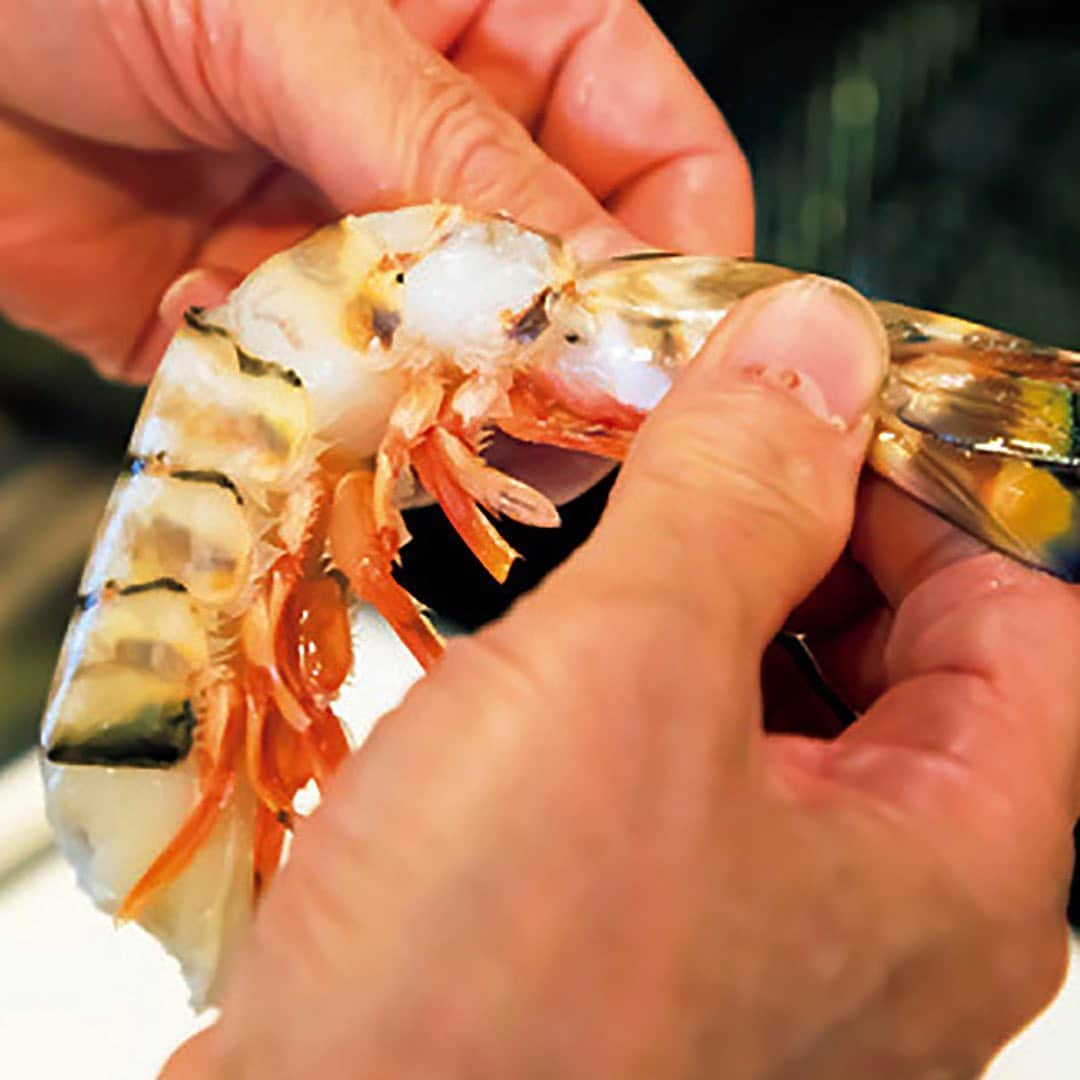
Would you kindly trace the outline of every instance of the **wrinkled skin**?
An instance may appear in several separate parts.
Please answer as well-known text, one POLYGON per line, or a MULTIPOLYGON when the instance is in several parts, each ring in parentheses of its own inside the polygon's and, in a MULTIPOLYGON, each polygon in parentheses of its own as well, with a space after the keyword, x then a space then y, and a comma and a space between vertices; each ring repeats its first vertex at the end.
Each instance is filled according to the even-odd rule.
POLYGON ((334 215, 442 197, 482 210, 506 209, 522 220, 566 235, 589 231, 597 248, 640 246, 624 230, 651 244, 706 251, 747 252, 753 239, 747 168, 720 115, 635 3, 494 4, 474 23, 480 3, 403 1, 394 15, 386 3, 176 1, 104 5, 66 0, 63 19, 7 0, 0 7, 0 146, 7 167, 0 182, 0 304, 14 319, 44 330, 94 358, 107 371, 143 379, 169 336, 156 317, 158 301, 171 281, 194 265, 219 269, 229 281, 334 215), (621 77, 626 49, 656 68, 655 79, 629 87, 621 77), (56 78, 56 56, 63 56, 64 79, 56 78))
MULTIPOLYGON (((967 1077, 1053 993, 1065 958, 1064 898, 1077 798, 1080 605, 1072 588, 992 556, 878 482, 855 491, 867 428, 857 417, 881 371, 880 337, 851 298, 820 289, 761 295, 738 312, 644 428, 602 526, 582 551, 502 622, 454 648, 341 775, 265 905, 231 983, 219 1025, 176 1056, 167 1076, 490 1076, 967 1077), (866 714, 838 739, 818 740, 822 709, 782 664, 762 688, 759 665, 773 634, 787 618, 809 631, 831 681, 866 714), (823 423, 812 407, 823 401, 847 423, 823 423)), ((211 301, 252 264, 334 213, 441 196, 566 234, 586 254, 640 245, 726 252, 748 249, 752 218, 746 168, 721 118, 634 3, 404 0, 395 11, 373 0, 314 3, 159 0, 28 6, 0 0, 0 146, 0 307, 91 355, 104 371, 140 379, 152 368, 184 303, 211 301), (160 307, 157 299, 176 274, 196 268, 160 307)))

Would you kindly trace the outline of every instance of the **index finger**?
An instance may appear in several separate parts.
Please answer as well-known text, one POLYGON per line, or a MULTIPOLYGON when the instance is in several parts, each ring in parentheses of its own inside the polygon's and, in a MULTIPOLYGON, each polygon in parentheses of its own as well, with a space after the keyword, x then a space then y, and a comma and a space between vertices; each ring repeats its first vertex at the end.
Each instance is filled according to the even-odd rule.
POLYGON ((534 133, 542 149, 576 176, 635 234, 650 243, 685 251, 749 254, 753 245, 753 198, 747 163, 719 110, 642 7, 632 0, 550 0, 544 4, 507 0, 400 0, 396 10, 412 33, 451 57, 458 69, 474 78, 506 109, 534 133))
POLYGON ((991 552, 883 483, 876 488, 856 530, 853 549, 897 611, 884 657, 888 688, 879 701, 837 741, 830 769, 904 814, 932 824, 934 835, 962 858, 996 859, 1005 843, 1014 853, 1060 855, 1078 810, 1080 763, 1080 673, 1080 594, 1076 588, 991 552))

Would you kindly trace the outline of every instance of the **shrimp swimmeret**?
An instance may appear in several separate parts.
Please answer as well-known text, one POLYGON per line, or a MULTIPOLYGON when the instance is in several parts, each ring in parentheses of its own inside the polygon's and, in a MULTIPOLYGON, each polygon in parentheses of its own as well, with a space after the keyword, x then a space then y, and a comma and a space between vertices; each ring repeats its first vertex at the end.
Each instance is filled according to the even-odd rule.
MULTIPOLYGON (((491 522, 500 515, 541 528, 558 525, 559 513, 547 495, 490 466, 483 455, 492 432, 619 461, 642 420, 740 296, 797 276, 789 270, 731 259, 645 254, 583 268, 557 239, 492 216, 441 204, 342 219, 256 268, 218 308, 188 311, 151 385, 83 578, 41 731, 48 807, 61 844, 96 903, 120 919, 140 921, 180 959, 197 1005, 213 998, 223 966, 281 860, 297 793, 312 781, 321 788, 350 750, 333 702, 353 663, 349 609, 357 600, 374 606, 426 669, 442 652, 441 638, 390 570, 408 536, 401 510, 428 498, 437 501, 465 543, 496 579, 503 582, 516 555, 491 522)), ((869 464, 929 505, 1004 552, 1068 578, 1080 568, 1076 424, 1077 357, 958 320, 881 302, 894 362, 882 398, 869 464)))

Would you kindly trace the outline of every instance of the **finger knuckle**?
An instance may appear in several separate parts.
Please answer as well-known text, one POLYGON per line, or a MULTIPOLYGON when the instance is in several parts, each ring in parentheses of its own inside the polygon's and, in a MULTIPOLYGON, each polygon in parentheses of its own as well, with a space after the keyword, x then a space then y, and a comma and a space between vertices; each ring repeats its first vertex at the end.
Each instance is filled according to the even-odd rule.
POLYGON ((492 100, 438 57, 432 57, 422 80, 426 94, 416 125, 406 134, 413 151, 408 171, 413 189, 431 193, 449 195, 487 205, 500 202, 498 195, 508 184, 527 183, 529 174, 536 166, 536 149, 510 117, 499 114, 492 100))
POLYGON ((1054 668, 1055 661, 1066 671, 1076 634, 1080 632, 1080 606, 1067 585, 1014 564, 999 555, 990 554, 953 565, 923 579, 899 607, 885 658, 891 679, 904 679, 945 666, 977 676, 1000 696, 1006 709, 1014 708, 1009 689, 1026 683, 1035 693, 1035 700, 1043 700, 1038 693, 1046 667, 1054 668))

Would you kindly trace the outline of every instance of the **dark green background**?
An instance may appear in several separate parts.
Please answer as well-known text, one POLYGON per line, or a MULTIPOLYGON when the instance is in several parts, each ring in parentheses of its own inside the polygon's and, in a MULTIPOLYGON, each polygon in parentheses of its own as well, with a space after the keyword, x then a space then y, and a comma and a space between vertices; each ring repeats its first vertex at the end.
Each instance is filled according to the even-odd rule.
MULTIPOLYGON (((866 292, 987 321, 1051 343, 1080 347, 1080 16, 1050 4, 959 0, 836 7, 746 0, 647 4, 723 109, 755 168, 759 257, 842 276, 866 292)), ((96 380, 83 363, 37 338, 0 327, 0 760, 30 745, 90 532, 126 440, 140 395, 96 380)), ((535 580, 588 532, 603 502, 602 490, 571 508, 566 529, 557 538, 511 530, 528 561, 515 570, 510 591, 498 592, 470 561, 435 513, 419 514, 406 562, 407 583, 437 609, 469 626, 484 621, 535 580)), ((626 79, 644 77, 628 57, 626 79)))

